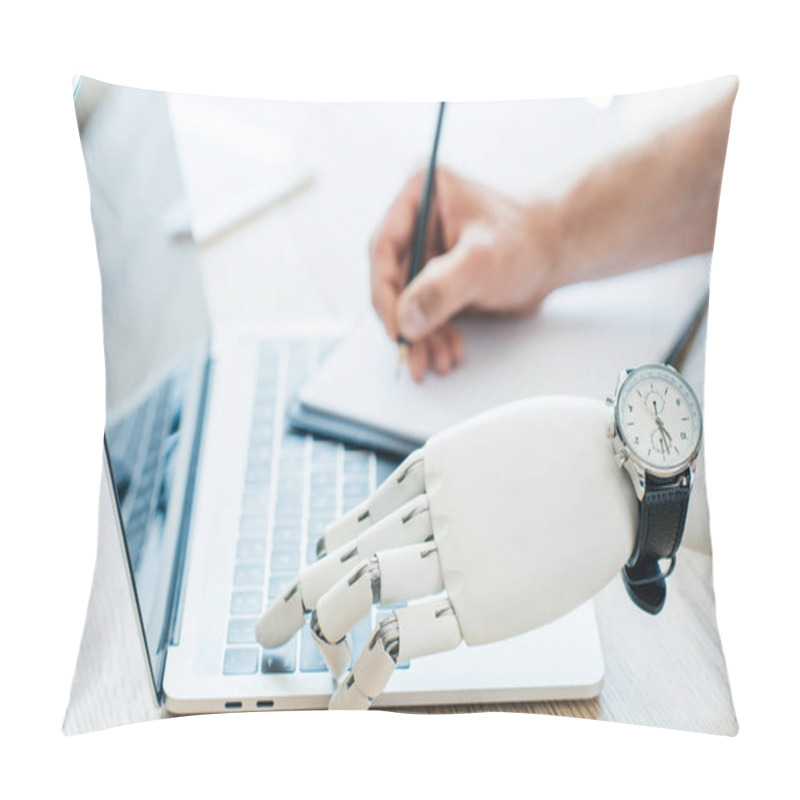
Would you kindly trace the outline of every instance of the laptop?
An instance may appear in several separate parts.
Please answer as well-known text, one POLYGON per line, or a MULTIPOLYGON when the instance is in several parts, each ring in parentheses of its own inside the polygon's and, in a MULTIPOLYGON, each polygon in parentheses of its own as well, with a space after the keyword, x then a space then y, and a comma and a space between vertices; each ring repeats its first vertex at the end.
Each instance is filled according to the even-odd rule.
MULTIPOLYGON (((84 78, 75 97, 84 156, 92 187, 92 211, 102 275, 106 389, 105 474, 116 504, 115 522, 128 569, 130 596, 137 613, 156 698, 171 713, 325 708, 335 685, 305 628, 279 649, 266 650, 257 643, 253 629, 264 608, 315 555, 316 541, 326 525, 373 492, 399 462, 401 457, 293 429, 288 413, 298 389, 345 332, 339 323, 316 321, 246 327, 211 327, 205 300, 199 252, 191 237, 175 238, 164 221, 183 190, 166 95, 104 85, 84 78)), ((597 696, 605 670, 593 606, 590 602, 552 624, 506 642, 456 650, 399 665, 376 707, 576 699, 597 696)), ((377 608, 353 629, 354 660, 380 618, 392 609, 377 608)))

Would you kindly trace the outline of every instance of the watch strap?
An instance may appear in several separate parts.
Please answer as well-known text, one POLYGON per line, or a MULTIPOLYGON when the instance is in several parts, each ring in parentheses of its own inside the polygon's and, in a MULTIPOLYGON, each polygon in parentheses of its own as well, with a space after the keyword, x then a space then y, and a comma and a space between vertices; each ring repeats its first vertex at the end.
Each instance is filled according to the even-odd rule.
POLYGON ((646 480, 644 496, 640 504, 640 515, 634 552, 623 570, 623 580, 630 597, 641 608, 651 614, 658 614, 663 607, 666 596, 666 577, 673 570, 675 556, 683 535, 690 494, 688 472, 667 481, 650 477, 646 480), (659 563, 659 559, 672 559, 672 565, 667 573, 663 573, 659 563))

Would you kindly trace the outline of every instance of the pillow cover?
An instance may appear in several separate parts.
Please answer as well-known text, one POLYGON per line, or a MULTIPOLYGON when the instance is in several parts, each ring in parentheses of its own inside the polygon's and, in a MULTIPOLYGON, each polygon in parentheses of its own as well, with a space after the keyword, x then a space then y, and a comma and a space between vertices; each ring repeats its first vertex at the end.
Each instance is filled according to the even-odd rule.
MULTIPOLYGON (((644 399, 647 448, 638 455, 689 469, 681 438, 699 444, 691 495, 681 483, 681 520, 672 521, 673 507, 657 522, 682 538, 662 610, 655 616, 636 606, 636 582, 617 577, 641 537, 639 500, 628 472, 611 470, 599 505, 591 495, 597 452, 614 464, 612 440, 589 433, 560 453, 554 436, 538 435, 522 458, 499 451, 491 430, 446 469, 389 494, 399 464, 428 440, 512 401, 574 394, 601 403, 623 369, 664 360, 681 370, 702 407, 708 275, 736 79, 722 79, 680 89, 605 99, 446 104, 433 171, 427 166, 437 118, 431 104, 295 104, 172 95, 105 84, 83 77, 76 87, 76 110, 89 183, 102 284, 107 410, 104 472, 96 579, 64 729, 79 732, 172 713, 327 707, 335 688, 328 668, 339 659, 345 672, 395 624, 400 632, 382 685, 343 674, 341 684, 361 686, 366 704, 400 707, 531 710, 733 735, 737 728, 715 619, 700 420, 665 409, 669 381, 644 399), (484 511, 503 503, 504 530, 471 532, 470 563, 490 563, 476 548, 494 542, 509 565, 523 549, 506 531, 538 540, 544 559, 558 539, 561 561, 536 565, 542 574, 557 575, 534 617, 542 626, 498 644, 465 645, 465 631, 510 632, 515 596, 476 623, 459 618, 458 596, 474 599, 512 574, 465 575, 453 566, 453 538, 467 537, 465 520, 443 537, 449 513, 468 498, 484 511), (403 528, 450 560, 424 580, 383 553, 381 520, 426 494, 431 510, 404 516, 403 528), (339 578, 354 587, 362 574, 372 576, 347 639, 324 637, 323 599, 339 578), (453 600, 447 636, 413 620, 427 593, 453 600), (264 609, 295 607, 298 621, 319 605, 320 614, 272 639, 264 609), (353 530, 336 542, 330 526, 352 509, 353 530), (604 558, 592 559, 574 531, 583 524, 604 558), (603 540, 602 507, 613 506, 614 542, 603 540), (421 243, 423 269, 408 283, 417 233, 421 243), (554 597, 586 568, 574 594, 554 597), (397 365, 397 339, 408 343, 404 364, 397 365), (427 176, 432 175, 430 207, 422 214, 427 176), (494 476, 469 483, 488 464, 494 476), (545 513, 545 495, 559 500, 545 513)), ((653 493, 668 479, 656 468, 653 493)))

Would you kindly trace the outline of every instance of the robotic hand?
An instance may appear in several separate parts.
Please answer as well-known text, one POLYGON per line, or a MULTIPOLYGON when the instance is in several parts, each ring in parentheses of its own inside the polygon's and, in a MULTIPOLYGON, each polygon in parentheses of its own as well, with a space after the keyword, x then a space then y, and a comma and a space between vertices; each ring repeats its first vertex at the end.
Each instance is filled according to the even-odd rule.
POLYGON ((409 602, 377 625, 349 675, 337 685, 329 708, 366 708, 382 693, 398 662, 455 648, 462 641, 474 646, 518 635, 555 619, 589 599, 621 571, 635 546, 638 515, 637 499, 630 480, 617 465, 608 433, 608 409, 602 402, 576 398, 552 397, 521 401, 494 410, 432 437, 423 447, 410 455, 370 498, 328 527, 317 548, 320 559, 303 570, 288 590, 266 610, 255 629, 260 643, 269 648, 283 644, 301 627, 309 611, 312 633, 335 680, 341 678, 351 661, 349 630, 370 611, 373 603, 391 605, 409 602))

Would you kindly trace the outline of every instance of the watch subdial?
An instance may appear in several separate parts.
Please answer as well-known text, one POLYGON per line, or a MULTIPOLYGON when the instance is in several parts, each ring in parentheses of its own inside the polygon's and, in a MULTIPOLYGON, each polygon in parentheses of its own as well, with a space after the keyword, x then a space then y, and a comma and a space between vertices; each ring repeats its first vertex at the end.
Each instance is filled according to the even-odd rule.
POLYGON ((655 427, 651 434, 651 445, 653 454, 667 455, 674 452, 671 440, 669 436, 663 427, 655 427))
POLYGON ((664 407, 664 396, 656 391, 651 391, 646 394, 644 402, 647 410, 652 417, 658 417, 662 414, 664 407))

